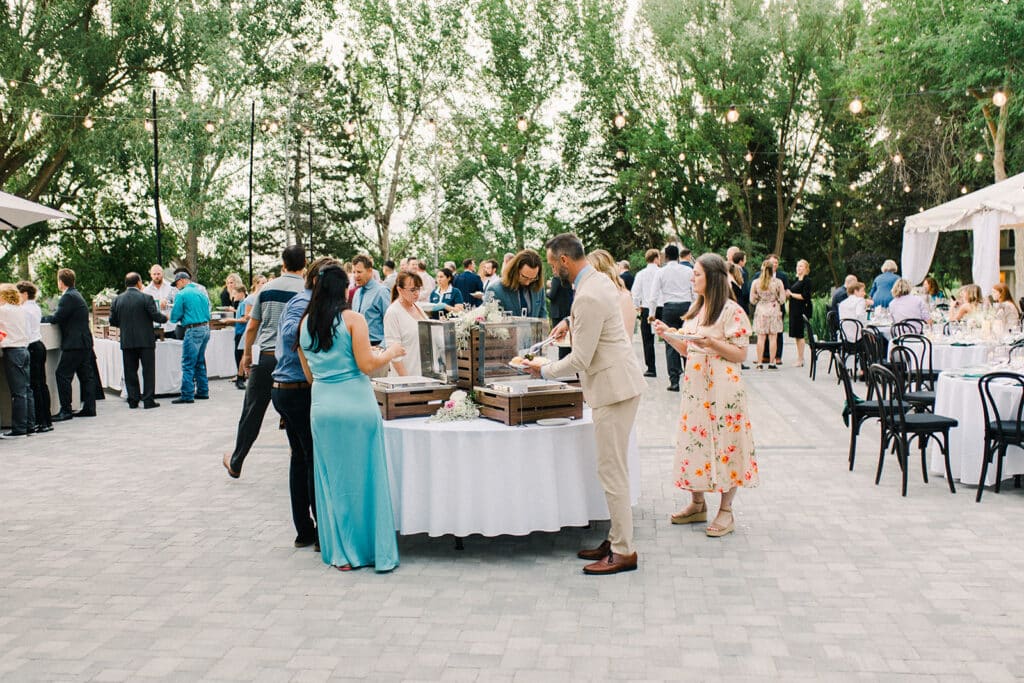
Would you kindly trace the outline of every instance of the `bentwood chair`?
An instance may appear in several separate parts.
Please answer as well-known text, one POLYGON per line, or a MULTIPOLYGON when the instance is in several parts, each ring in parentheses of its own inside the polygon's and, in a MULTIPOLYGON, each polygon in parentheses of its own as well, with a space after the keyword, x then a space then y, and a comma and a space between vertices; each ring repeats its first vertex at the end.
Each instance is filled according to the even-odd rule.
POLYGON ((826 373, 830 372, 836 363, 836 353, 838 353, 842 345, 840 341, 832 340, 822 340, 818 339, 809 320, 806 315, 802 316, 808 345, 811 353, 810 362, 809 376, 812 380, 816 379, 816 368, 819 355, 823 353, 829 353, 829 363, 826 373))
MULTIPOLYGON (((983 407, 985 428, 984 437, 984 458, 975 501, 980 502, 984 490, 989 463, 995 458, 997 462, 996 479, 993 492, 999 494, 1002 475, 1003 461, 1009 446, 1024 446, 1024 426, 1021 421, 1024 416, 1024 376, 1010 372, 993 372, 980 377, 978 385, 983 407), (992 384, 1006 385, 1016 396, 1016 409, 1009 411, 1001 411, 992 393, 992 384)), ((1015 477, 1016 486, 1020 486, 1020 477, 1015 477)))
POLYGON ((920 371, 921 378, 925 383, 924 389, 935 390, 935 384, 941 371, 934 368, 933 359, 933 349, 932 342, 927 336, 920 334, 906 334, 893 339, 893 343, 901 345, 909 349, 915 354, 920 371))
POLYGON ((908 318, 892 324, 890 335, 892 339, 907 334, 922 334, 927 326, 926 320, 915 318, 908 318))
POLYGON ((877 363, 869 366, 868 371, 878 395, 882 424, 882 435, 875 484, 879 485, 887 450, 891 449, 895 453, 902 472, 902 496, 907 496, 910 444, 916 440, 920 449, 922 470, 924 482, 928 483, 926 448, 929 441, 933 439, 939 444, 944 460, 947 482, 951 492, 956 493, 950 466, 948 442, 949 430, 957 426, 958 422, 954 419, 930 413, 911 413, 907 410, 900 382, 893 370, 877 363))
POLYGON ((864 326, 862 322, 856 319, 839 319, 837 323, 838 338, 841 342, 840 353, 840 363, 846 364, 849 358, 853 357, 853 372, 855 377, 857 372, 861 341, 864 330, 864 326))
POLYGON ((846 400, 846 406, 844 415, 848 420, 850 428, 850 437, 848 459, 849 470, 853 471, 856 453, 857 440, 863 423, 870 419, 881 419, 880 408, 878 401, 864 400, 857 396, 854 389, 850 371, 844 363, 835 363, 837 377, 843 387, 846 400))
POLYGON ((936 396, 930 381, 924 377, 918 362, 917 357, 911 349, 899 344, 894 344, 889 352, 890 366, 896 374, 902 385, 905 399, 913 408, 917 412, 934 412, 936 396))

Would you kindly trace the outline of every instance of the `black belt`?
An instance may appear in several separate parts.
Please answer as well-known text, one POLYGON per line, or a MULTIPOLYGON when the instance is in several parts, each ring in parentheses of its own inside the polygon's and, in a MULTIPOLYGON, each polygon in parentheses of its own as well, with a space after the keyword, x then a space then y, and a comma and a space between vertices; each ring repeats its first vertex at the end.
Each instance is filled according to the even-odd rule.
POLYGON ((291 389, 306 389, 311 388, 311 383, 303 381, 304 382, 273 382, 272 388, 277 389, 282 389, 286 390, 291 389))
POLYGON ((185 329, 189 329, 202 326, 208 326, 209 322, 201 322, 199 323, 195 323, 187 325, 183 325, 184 330, 185 329))
POLYGON ((272 356, 276 355, 276 351, 272 350, 268 351, 261 351, 261 355, 268 355, 272 356))
POLYGON ((382 345, 384 341, 376 341, 378 342, 371 341, 370 343, 371 347, 378 347, 382 345))
POLYGON ((663 306, 674 305, 688 305, 692 304, 692 301, 671 301, 663 303, 663 306))

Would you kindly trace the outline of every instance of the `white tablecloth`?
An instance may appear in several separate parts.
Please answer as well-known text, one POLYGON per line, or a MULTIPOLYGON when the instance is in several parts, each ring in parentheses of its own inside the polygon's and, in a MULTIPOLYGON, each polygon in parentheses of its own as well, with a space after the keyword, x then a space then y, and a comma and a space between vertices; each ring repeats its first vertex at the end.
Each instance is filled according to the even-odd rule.
MULTIPOLYGON (((401 534, 458 535, 524 535, 534 531, 554 531, 567 526, 586 526, 591 520, 608 519, 608 510, 596 470, 594 428, 589 407, 581 419, 564 426, 542 427, 535 424, 512 428, 487 419, 446 423, 426 423, 427 418, 406 418, 384 422, 396 526, 401 534)), ((639 496, 639 456, 635 434, 630 437, 629 461, 631 500, 635 504, 639 496)))
MULTIPOLYGON (((936 385, 935 414, 958 419, 959 426, 951 430, 949 446, 951 470, 954 479, 977 487, 982 469, 984 449, 984 416, 977 377, 963 377, 942 373, 936 385)), ((998 402, 1001 415, 1015 410, 1020 391, 1014 388, 993 386, 993 396, 998 402)), ((1010 446, 1004 461, 1003 472, 1004 479, 1017 474, 1024 474, 1024 450, 1010 446)), ((930 470, 944 475, 944 468, 941 452, 933 445, 930 449, 930 470)), ((986 485, 995 484, 996 468, 994 461, 990 466, 986 476, 986 485)))
POLYGON ((980 343, 970 346, 955 346, 949 343, 933 342, 932 353, 933 370, 945 370, 977 366, 986 363, 988 359, 989 346, 980 343))
MULTIPOLYGON (((181 358, 183 342, 171 339, 156 342, 155 355, 156 395, 179 394, 181 379, 181 358)), ((212 331, 206 350, 207 373, 210 378, 235 376, 237 368, 234 358, 234 335, 233 328, 212 331)), ((105 387, 119 392, 123 390, 123 361, 119 342, 106 339, 94 339, 94 344, 101 383, 105 387)), ((140 386, 142 381, 140 368, 140 386)))

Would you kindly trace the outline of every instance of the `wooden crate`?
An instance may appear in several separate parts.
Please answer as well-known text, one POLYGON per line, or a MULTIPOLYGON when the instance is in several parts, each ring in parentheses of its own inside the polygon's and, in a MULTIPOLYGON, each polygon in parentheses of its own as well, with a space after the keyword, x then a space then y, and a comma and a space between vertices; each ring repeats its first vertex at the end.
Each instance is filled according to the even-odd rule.
MULTIPOLYGON (((469 348, 457 351, 458 365, 457 386, 462 389, 471 389, 478 382, 479 365, 480 329, 472 329, 469 348)), ((516 356, 517 352, 512 341, 492 338, 487 340, 485 352, 485 364, 506 363, 516 356)), ((511 369, 508 374, 513 375, 511 369)))
POLYGON ((386 391, 374 386, 374 393, 384 421, 404 417, 432 416, 450 397, 457 387, 450 385, 428 387, 396 391, 386 391))
POLYGON ((482 387, 476 387, 475 392, 482 416, 512 426, 537 421, 538 419, 563 417, 581 419, 584 401, 582 391, 576 388, 520 394, 509 394, 482 387))

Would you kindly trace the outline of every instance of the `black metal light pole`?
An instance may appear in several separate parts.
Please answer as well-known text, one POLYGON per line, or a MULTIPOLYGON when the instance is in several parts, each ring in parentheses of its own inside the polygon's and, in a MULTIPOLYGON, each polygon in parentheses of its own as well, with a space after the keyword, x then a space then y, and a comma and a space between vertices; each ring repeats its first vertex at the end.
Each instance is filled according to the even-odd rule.
POLYGON ((154 199, 156 226, 156 262, 162 266, 163 264, 162 253, 162 218, 160 208, 159 171, 159 152, 156 89, 152 89, 152 122, 154 153, 153 157, 154 187, 154 199))
POLYGON ((251 105, 250 140, 249 188, 248 199, 248 259, 249 281, 251 288, 253 283, 253 186, 254 152, 255 112, 255 102, 253 101, 251 105))
POLYGON ((313 202, 312 185, 311 142, 307 137, 307 153, 308 175, 307 181, 309 201, 309 257, 311 261, 314 258, 313 243, 313 202))

